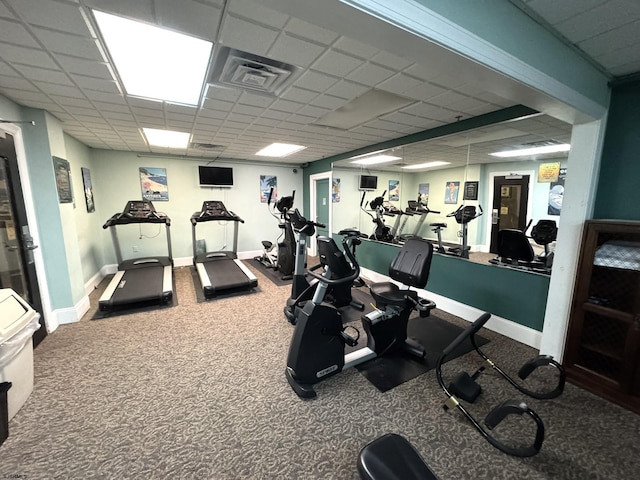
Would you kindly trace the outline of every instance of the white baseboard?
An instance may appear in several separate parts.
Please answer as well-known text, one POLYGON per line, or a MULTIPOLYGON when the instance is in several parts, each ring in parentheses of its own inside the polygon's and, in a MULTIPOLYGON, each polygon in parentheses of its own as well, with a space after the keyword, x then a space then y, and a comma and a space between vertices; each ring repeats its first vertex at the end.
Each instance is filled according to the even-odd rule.
MULTIPOLYGON (((539 350, 541 345, 542 333, 535 330, 512 321, 492 314, 492 316, 485 326, 485 328, 506 336, 519 342, 539 350)), ((422 290, 418 289, 419 295, 430 300, 435 302, 438 308, 446 312, 471 322, 475 321, 484 311, 426 290, 422 290)), ((361 268, 361 275, 366 279, 372 282, 380 282, 391 281, 398 284, 386 276, 365 268, 361 268)))
POLYGON ((178 258, 174 258, 173 261, 173 266, 175 267, 179 267, 192 266, 193 264, 193 258, 191 257, 182 257, 178 258))

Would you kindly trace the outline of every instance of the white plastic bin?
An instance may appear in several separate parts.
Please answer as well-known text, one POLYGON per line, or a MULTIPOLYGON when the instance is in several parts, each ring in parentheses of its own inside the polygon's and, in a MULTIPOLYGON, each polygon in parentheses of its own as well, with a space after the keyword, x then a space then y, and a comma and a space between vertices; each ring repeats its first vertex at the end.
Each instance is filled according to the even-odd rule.
POLYGON ((40 327, 39 322, 40 315, 12 289, 0 289, 0 382, 11 382, 12 386, 7 393, 8 417, 10 421, 23 405, 33 390, 33 354, 32 337, 34 332, 40 327))

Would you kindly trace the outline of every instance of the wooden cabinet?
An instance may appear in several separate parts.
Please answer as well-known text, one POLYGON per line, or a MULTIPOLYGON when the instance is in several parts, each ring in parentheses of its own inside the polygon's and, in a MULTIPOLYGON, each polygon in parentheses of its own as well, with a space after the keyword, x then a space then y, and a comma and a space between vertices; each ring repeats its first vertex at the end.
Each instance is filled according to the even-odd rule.
POLYGON ((640 414, 640 222, 623 221, 591 220, 586 223, 583 238, 564 358, 568 381, 640 414))

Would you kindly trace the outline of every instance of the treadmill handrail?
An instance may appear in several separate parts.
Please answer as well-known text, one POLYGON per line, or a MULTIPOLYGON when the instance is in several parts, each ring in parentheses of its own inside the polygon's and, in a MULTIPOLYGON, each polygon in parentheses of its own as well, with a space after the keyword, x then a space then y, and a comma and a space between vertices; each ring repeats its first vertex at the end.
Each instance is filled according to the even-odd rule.
POLYGON ((153 216, 145 217, 136 217, 123 212, 115 213, 111 218, 109 218, 103 226, 103 230, 115 225, 135 224, 146 223, 165 224, 170 225, 171 219, 167 216, 153 212, 153 216))
POLYGON ((192 224, 201 222, 216 221, 230 221, 242 223, 245 223, 243 219, 233 212, 228 210, 229 215, 203 215, 203 211, 198 211, 193 214, 190 219, 192 224))

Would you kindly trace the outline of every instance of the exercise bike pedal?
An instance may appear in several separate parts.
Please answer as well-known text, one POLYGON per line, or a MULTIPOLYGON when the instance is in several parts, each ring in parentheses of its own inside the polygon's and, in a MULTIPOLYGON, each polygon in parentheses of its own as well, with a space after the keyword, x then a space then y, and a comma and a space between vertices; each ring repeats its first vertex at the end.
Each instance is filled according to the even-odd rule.
POLYGON ((448 390, 454 395, 470 403, 474 403, 481 393, 483 388, 466 372, 460 372, 449 385, 448 390))

